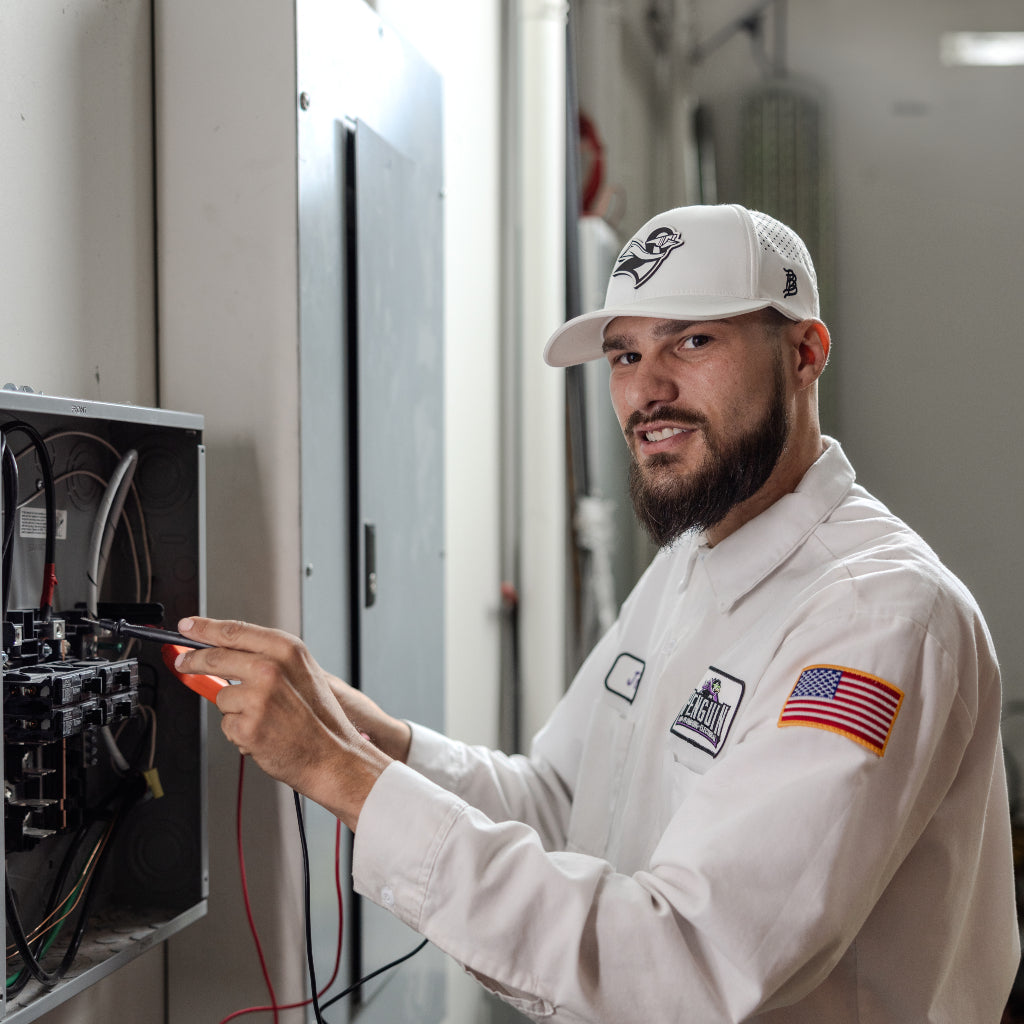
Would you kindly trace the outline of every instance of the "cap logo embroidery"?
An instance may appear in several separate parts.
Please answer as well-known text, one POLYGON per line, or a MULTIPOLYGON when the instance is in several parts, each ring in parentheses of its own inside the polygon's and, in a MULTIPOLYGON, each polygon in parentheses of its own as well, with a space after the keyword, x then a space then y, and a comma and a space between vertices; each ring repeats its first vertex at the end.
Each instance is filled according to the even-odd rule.
POLYGON ((634 289, 638 289, 650 279, 658 270, 672 251, 685 244, 679 233, 668 227, 656 227, 642 244, 637 238, 632 239, 619 256, 612 276, 624 276, 632 278, 634 282, 634 289))
POLYGON ((789 268, 784 268, 786 277, 786 285, 783 293, 783 297, 789 298, 797 295, 798 291, 797 282, 797 277, 794 271, 789 268))

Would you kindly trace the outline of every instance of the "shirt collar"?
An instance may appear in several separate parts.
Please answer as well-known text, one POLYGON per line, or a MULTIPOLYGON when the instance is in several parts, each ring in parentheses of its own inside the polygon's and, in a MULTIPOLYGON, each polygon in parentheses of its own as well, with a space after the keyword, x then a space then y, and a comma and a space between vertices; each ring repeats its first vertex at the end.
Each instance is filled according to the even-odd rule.
POLYGON ((855 471, 836 440, 825 437, 826 449, 806 473, 796 488, 711 549, 698 539, 698 561, 704 568, 721 612, 727 612, 744 596, 782 564, 830 514, 847 495, 855 480, 855 471))

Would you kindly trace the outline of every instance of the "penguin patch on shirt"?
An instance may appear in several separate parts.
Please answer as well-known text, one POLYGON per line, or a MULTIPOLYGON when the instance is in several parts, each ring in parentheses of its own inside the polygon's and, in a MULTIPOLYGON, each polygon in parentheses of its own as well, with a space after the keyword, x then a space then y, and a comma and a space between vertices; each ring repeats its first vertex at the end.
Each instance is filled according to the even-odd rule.
POLYGON ((636 696, 645 668, 645 661, 627 653, 622 653, 617 657, 605 679, 605 688, 632 703, 636 696))
POLYGON ((719 753, 724 744, 744 694, 745 686, 743 681, 711 666, 680 711, 671 728, 671 732, 714 757, 719 753))

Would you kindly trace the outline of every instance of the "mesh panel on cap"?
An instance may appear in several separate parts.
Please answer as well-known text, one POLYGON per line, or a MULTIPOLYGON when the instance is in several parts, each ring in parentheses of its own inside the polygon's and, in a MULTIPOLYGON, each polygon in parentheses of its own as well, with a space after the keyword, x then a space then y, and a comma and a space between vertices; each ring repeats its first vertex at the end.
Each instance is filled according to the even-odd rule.
POLYGON ((816 283, 816 277, 809 251, 797 234, 785 225, 771 217, 758 211, 749 211, 761 246, 765 252, 773 252, 785 260, 797 261, 804 267, 812 281, 816 283))

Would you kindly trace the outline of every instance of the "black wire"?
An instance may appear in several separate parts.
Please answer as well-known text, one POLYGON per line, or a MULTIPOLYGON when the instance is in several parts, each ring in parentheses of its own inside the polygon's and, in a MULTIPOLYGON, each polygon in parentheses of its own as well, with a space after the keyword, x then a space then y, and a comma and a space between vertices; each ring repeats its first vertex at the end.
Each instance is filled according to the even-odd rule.
POLYGON ((321 1008, 326 1009, 358 988, 384 972, 393 968, 410 959, 418 953, 427 945, 429 940, 425 939, 409 952, 372 972, 357 981, 341 992, 323 1003, 321 1008))
POLYGON ((4 435, 0 432, 0 441, 2 447, 3 499, 4 519, 2 553, 3 557, 2 582, 2 614, 5 621, 8 609, 13 569, 13 552, 11 548, 15 526, 16 509, 19 487, 19 480, 17 460, 4 435))
POLYGON ((51 988, 60 982, 72 965, 76 957, 87 926, 92 904, 97 890, 96 882, 112 844, 113 837, 119 825, 120 815, 113 822, 107 841, 100 853, 87 887, 71 941, 58 967, 52 972, 43 968, 26 937, 14 899, 8 876, 5 871, 5 903, 8 928, 24 964, 30 974, 45 988, 51 988))
MULTIPOLYGON (((44 485, 46 517, 43 596, 49 591, 49 581, 45 574, 48 568, 55 564, 56 518, 56 506, 53 467, 49 457, 44 439, 34 427, 23 421, 11 421, 0 426, 0 430, 5 436, 12 431, 20 431, 28 436, 36 450, 44 485)), ((52 606, 41 598, 40 607, 40 615, 43 621, 48 622, 52 617, 52 606)))
POLYGON ((294 801, 302 854, 304 887, 304 912, 307 962, 311 988, 311 1003, 317 1024, 324 1024, 319 1003, 313 953, 311 923, 311 913, 310 874, 308 849, 301 806, 301 798, 297 791, 293 791, 294 801))
MULTIPOLYGON (((58 967, 52 972, 44 969, 26 937, 10 884, 9 873, 5 871, 5 903, 8 928, 26 969, 25 974, 35 978, 44 988, 52 988, 62 980, 76 958, 90 918, 92 906, 98 890, 98 882, 128 807, 135 802, 143 790, 136 781, 116 787, 111 798, 98 806, 105 806, 112 801, 112 797, 120 793, 120 801, 112 813, 112 821, 104 845, 98 856, 84 894, 72 938, 58 967)), ((71 861, 67 856, 59 874, 65 875, 71 861)), ((18 992, 23 986, 20 979, 7 990, 9 995, 16 984, 18 992)), ((50 901, 55 905, 54 892, 50 901)))
POLYGON ((317 1024, 326 1024, 322 1016, 323 1011, 374 978, 410 959, 424 948, 429 942, 425 939, 411 951, 366 975, 338 994, 321 1004, 319 1000, 312 950, 310 877, 308 849, 301 806, 301 799, 298 793, 293 791, 302 855, 304 883, 304 909, 307 961, 311 988, 311 1002, 317 1024))

